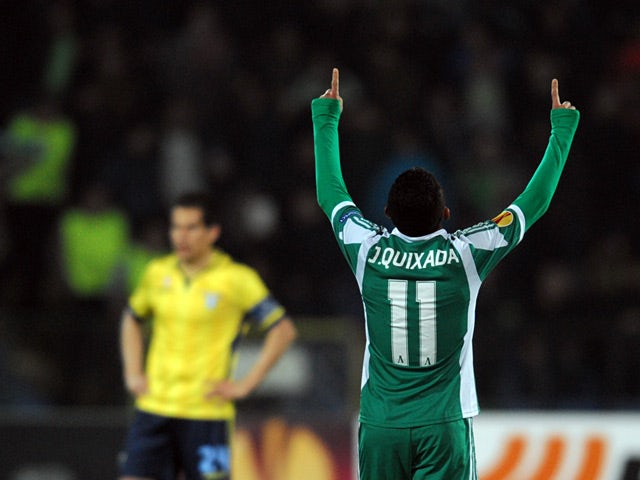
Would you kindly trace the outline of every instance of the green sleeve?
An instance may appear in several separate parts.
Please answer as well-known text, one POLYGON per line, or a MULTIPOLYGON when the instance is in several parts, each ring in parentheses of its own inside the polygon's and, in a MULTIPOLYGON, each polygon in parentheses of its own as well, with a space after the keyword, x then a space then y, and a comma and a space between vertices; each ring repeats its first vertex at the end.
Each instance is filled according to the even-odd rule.
POLYGON ((343 179, 340 162, 340 155, 338 133, 338 126, 340 115, 340 105, 338 100, 327 98, 316 98, 311 103, 313 126, 317 197, 319 205, 330 220, 334 207, 344 202, 353 203, 343 179))
POLYGON ((551 114, 551 123, 552 127, 549 142, 542 160, 526 188, 523 192, 514 202, 522 211, 526 220, 525 231, 547 211, 557 187, 561 174, 567 159, 572 141, 579 122, 580 115, 577 110, 563 109, 552 109, 551 114))

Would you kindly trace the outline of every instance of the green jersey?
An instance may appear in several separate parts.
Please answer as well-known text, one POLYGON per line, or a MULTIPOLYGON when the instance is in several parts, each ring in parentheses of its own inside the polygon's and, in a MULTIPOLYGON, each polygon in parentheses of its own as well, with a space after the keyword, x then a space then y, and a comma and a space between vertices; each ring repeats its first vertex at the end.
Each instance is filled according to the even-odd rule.
POLYGON ((469 228, 450 233, 443 229, 421 237, 410 237, 395 229, 390 231, 367 220, 351 199, 341 173, 338 134, 340 107, 337 99, 321 98, 312 101, 318 202, 330 221, 339 246, 357 280, 364 306, 366 341, 361 386, 360 421, 371 425, 400 428, 421 426, 475 416, 479 412, 473 368, 472 338, 474 330, 476 301, 482 282, 503 258, 519 244, 525 233, 546 211, 559 181, 579 119, 579 111, 555 108, 551 112, 552 132, 544 157, 523 193, 497 216, 469 228))

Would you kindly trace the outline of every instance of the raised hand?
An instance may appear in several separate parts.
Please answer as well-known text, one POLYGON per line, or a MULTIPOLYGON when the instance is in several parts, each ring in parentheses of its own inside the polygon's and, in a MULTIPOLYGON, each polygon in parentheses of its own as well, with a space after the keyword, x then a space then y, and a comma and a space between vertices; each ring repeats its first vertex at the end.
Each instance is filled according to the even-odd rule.
POLYGON ((333 68, 332 75, 331 88, 326 90, 326 92, 319 98, 330 98, 337 99, 340 103, 340 109, 342 112, 343 106, 343 100, 341 96, 340 98, 339 91, 339 71, 337 68, 333 68))
POLYGON ((571 105, 570 101, 560 102, 558 87, 558 79, 553 79, 551 83, 551 91, 552 109, 556 109, 560 108, 569 109, 575 110, 575 107, 571 105))

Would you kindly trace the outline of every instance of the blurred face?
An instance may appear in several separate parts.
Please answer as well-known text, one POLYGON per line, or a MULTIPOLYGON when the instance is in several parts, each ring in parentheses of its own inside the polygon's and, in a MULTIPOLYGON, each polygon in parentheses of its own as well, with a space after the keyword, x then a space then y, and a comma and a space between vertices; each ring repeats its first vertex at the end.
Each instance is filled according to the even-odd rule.
POLYGON ((220 228, 218 225, 210 226, 205 225, 203 219, 203 213, 201 209, 193 207, 175 207, 171 213, 170 239, 174 250, 180 261, 187 264, 196 264, 207 259, 211 247, 218 239, 220 232, 220 228))

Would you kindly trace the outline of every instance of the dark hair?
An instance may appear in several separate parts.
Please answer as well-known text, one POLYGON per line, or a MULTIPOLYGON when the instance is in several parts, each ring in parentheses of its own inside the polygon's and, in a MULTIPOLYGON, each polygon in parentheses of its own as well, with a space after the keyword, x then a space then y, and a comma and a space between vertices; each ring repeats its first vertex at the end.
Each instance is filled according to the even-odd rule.
POLYGON ((217 209, 212 197, 208 194, 204 192, 188 192, 180 195, 172 202, 171 209, 179 207, 186 208, 197 208, 201 210, 203 214, 203 221, 205 225, 209 227, 219 223, 219 221, 217 209))
POLYGON ((407 236, 422 236, 436 231, 440 226, 445 206, 443 189, 433 174, 420 167, 414 167, 399 175, 391 186, 388 197, 386 212, 397 229, 407 236))

